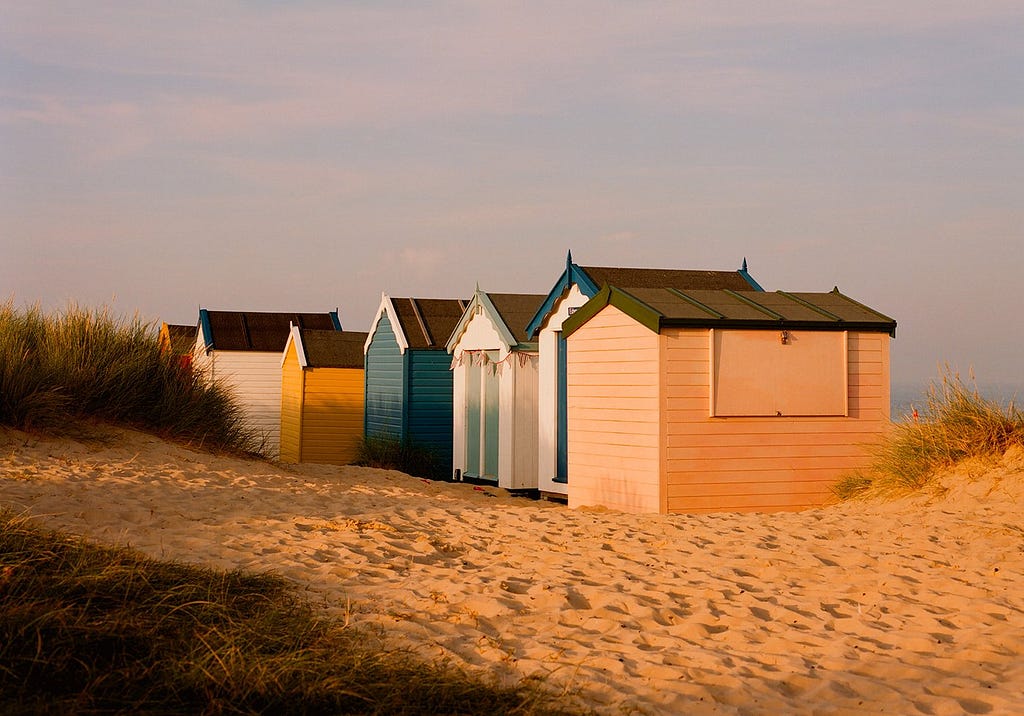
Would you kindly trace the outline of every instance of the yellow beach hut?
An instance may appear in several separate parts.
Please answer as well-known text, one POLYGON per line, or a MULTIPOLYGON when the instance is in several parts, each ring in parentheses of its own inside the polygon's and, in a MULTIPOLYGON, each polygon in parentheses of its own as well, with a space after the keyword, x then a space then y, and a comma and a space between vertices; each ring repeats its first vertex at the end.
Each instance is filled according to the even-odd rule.
POLYGON ((844 471, 863 467, 868 459, 865 445, 880 437, 890 426, 889 344, 896 331, 896 321, 838 292, 801 293, 661 288, 623 289, 608 285, 561 324, 567 340, 569 507, 602 506, 629 512, 690 513, 716 511, 765 511, 794 510, 821 505, 829 498, 831 486, 844 471))
POLYGON ((368 334, 361 332, 303 329, 293 325, 281 361, 281 386, 280 459, 284 462, 303 462, 342 465, 351 463, 356 457, 363 434, 364 408, 364 347, 368 334))

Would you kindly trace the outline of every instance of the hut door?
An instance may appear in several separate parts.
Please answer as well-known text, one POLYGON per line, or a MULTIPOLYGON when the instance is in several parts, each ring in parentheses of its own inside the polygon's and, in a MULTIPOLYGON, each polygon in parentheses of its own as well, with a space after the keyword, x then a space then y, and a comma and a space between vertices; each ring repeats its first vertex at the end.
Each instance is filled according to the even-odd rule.
POLYGON ((489 363, 482 365, 472 359, 467 367, 466 398, 466 476, 496 480, 498 475, 498 435, 499 401, 498 379, 492 363, 497 360, 497 352, 486 352, 489 363))
POLYGON ((556 372, 557 390, 557 428, 556 451, 556 474, 552 480, 556 483, 567 483, 567 358, 566 341, 563 332, 557 332, 557 368, 556 372))

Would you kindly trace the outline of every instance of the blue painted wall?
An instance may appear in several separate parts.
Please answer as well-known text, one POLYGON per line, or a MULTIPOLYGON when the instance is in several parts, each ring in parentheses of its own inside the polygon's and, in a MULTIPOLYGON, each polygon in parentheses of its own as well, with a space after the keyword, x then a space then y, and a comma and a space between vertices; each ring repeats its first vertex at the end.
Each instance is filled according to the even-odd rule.
POLYGON ((407 426, 409 440, 431 446, 446 463, 446 473, 451 473, 453 433, 453 373, 450 369, 451 357, 446 351, 432 350, 408 351, 409 359, 408 421, 407 426))
POLYGON ((365 367, 365 432, 367 437, 390 437, 405 439, 405 377, 406 361, 400 350, 387 314, 380 320, 366 356, 365 367))

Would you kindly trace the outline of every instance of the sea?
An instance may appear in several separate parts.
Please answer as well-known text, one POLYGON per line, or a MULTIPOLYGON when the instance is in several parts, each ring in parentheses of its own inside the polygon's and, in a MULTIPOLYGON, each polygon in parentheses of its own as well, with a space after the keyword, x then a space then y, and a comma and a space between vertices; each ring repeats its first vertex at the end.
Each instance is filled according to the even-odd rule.
MULTIPOLYGON (((902 422, 910 419, 912 412, 915 407, 922 413, 927 405, 928 392, 931 382, 924 382, 919 384, 893 384, 891 390, 891 419, 896 422, 902 422)), ((976 388, 979 394, 984 398, 995 402, 1004 407, 1012 403, 1018 410, 1024 409, 1024 384, 998 383, 991 384, 967 385, 972 388, 976 388)))

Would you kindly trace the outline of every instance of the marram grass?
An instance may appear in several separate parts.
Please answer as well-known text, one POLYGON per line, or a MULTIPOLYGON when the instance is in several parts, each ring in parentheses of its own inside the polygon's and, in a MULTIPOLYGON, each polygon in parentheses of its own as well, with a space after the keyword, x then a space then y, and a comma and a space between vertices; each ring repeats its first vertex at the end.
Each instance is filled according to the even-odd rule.
POLYGON ((1024 414, 1011 402, 1004 406, 981 395, 977 389, 964 384, 959 375, 945 371, 938 382, 932 383, 925 397, 925 406, 916 419, 894 425, 893 430, 874 450, 870 466, 865 470, 844 476, 832 489, 839 499, 876 496, 893 497, 921 490, 931 485, 941 471, 969 458, 1001 457, 1012 445, 1024 446, 1024 414))
POLYGON ((93 419, 131 425, 161 434, 203 443, 213 447, 255 452, 259 447, 240 410, 225 389, 216 384, 208 384, 191 370, 183 369, 176 358, 160 351, 157 326, 139 320, 116 317, 105 309, 94 310, 71 305, 66 310, 45 314, 37 306, 17 310, 11 300, 0 304, 0 425, 60 434, 80 421, 93 419))
POLYGON ((409 652, 387 648, 380 634, 327 619, 302 598, 291 583, 276 575, 206 569, 181 563, 152 560, 126 548, 100 547, 64 534, 44 531, 7 511, 0 511, 0 712, 7 714, 530 714, 580 713, 559 705, 558 697, 530 678, 508 686, 445 664, 426 663, 409 652))

